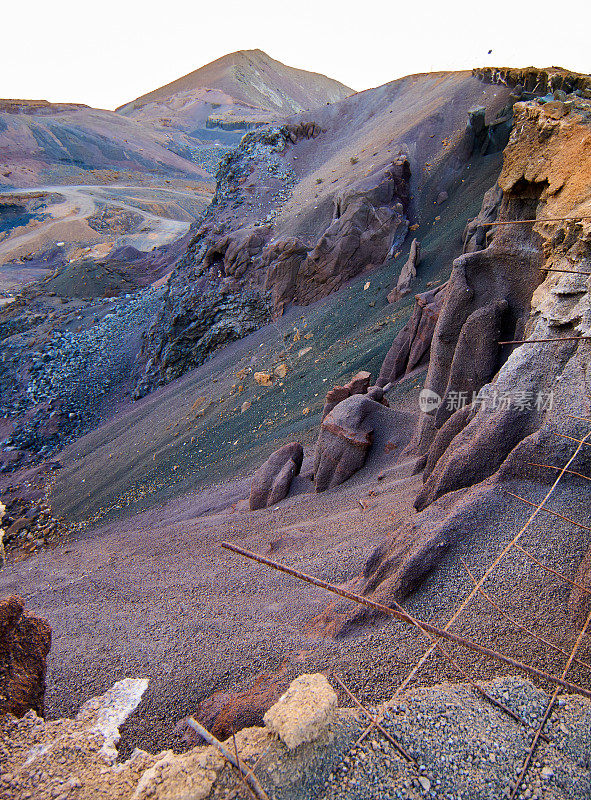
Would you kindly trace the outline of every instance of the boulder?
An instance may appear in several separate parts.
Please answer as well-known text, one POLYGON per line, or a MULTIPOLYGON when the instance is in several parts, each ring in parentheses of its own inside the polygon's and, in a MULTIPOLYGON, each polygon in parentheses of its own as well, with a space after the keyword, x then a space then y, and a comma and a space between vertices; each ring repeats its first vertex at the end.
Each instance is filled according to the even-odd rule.
POLYGON ((46 660, 51 644, 51 628, 47 622, 30 614, 24 610, 23 600, 15 595, 0 600, 0 715, 8 713, 21 717, 31 709, 42 717, 44 712, 46 660))
POLYGON ((394 303, 410 292, 410 287, 416 278, 417 274, 417 270, 420 260, 420 244, 416 238, 412 242, 409 255, 407 260, 402 268, 395 288, 388 294, 387 299, 389 303, 394 303))
POLYGON ((252 480, 250 498, 250 509, 254 510, 267 507, 275 504, 286 497, 294 477, 299 474, 303 459, 303 449, 301 444, 297 442, 292 442, 276 450, 260 468, 255 473, 252 480))
POLYGON ((264 722, 267 728, 274 733, 292 750, 304 743, 316 741, 336 719, 338 704, 336 694, 322 673, 301 676, 292 682, 288 690, 264 716, 264 722))
POLYGON ((338 486, 349 478, 364 465, 373 441, 373 427, 366 422, 366 418, 379 404, 363 394, 356 394, 345 399, 333 408, 322 421, 320 432, 316 447, 314 468, 315 486, 317 492, 338 486))

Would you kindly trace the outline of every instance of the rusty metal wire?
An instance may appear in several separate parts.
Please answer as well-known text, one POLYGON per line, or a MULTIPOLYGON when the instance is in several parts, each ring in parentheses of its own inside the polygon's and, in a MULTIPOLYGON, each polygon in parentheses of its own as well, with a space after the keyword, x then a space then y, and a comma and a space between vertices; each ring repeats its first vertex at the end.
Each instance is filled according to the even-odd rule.
MULTIPOLYGON (((549 682, 580 693, 591 698, 591 691, 580 686, 564 680, 484 646, 464 637, 452 633, 447 630, 441 629, 429 623, 417 620, 401 607, 396 601, 392 601, 395 607, 393 608, 380 604, 331 584, 325 582, 227 542, 222 542, 220 546, 236 553, 265 565, 286 573, 338 595, 344 597, 393 617, 402 622, 412 624, 420 629, 431 638, 440 637, 461 645, 466 648, 495 659, 549 682)), ((434 641, 433 646, 437 647, 438 643, 434 641)))
MULTIPOLYGON (((514 546, 523 551, 525 555, 535 559, 528 553, 516 544, 524 534, 555 490, 563 476, 577 456, 584 444, 588 444, 587 440, 591 437, 590 431, 579 443, 575 451, 564 466, 559 469, 559 474, 542 501, 516 535, 503 549, 488 568, 473 589, 461 603, 445 626, 445 631, 453 624, 464 610, 493 571, 514 546)), ((391 700, 393 700, 409 686, 436 649, 432 644, 425 652, 396 690, 391 700)), ((358 744, 370 732, 373 726, 371 724, 358 739, 358 744)), ((548 568, 552 572, 561 577, 566 581, 575 585, 571 580, 548 568)), ((577 587, 587 592, 591 591, 582 587, 577 587)), ((536 563, 545 568, 541 562, 536 563)))
MULTIPOLYGON (((517 781, 510 796, 510 800, 514 800, 517 794, 528 769, 539 740, 543 733, 543 729, 551 713, 559 691, 558 687, 554 692, 551 699, 548 704, 546 711, 528 751, 524 765, 517 781)), ((574 659, 576 653, 591 621, 591 612, 589 612, 584 625, 572 649, 571 653, 562 674, 565 678, 574 659)))

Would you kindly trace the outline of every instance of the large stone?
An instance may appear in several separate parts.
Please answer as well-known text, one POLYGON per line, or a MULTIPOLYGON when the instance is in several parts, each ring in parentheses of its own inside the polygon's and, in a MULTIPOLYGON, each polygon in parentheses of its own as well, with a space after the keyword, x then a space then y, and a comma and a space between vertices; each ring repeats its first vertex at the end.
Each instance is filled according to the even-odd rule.
POLYGON ((280 737, 291 751, 301 744, 317 740, 335 720, 338 706, 336 694, 322 673, 301 676, 292 682, 288 690, 264 716, 264 721, 267 728, 280 737))
POLYGON ((31 709, 42 717, 44 710, 46 660, 51 644, 51 628, 45 620, 36 617, 25 611, 23 600, 15 595, 0 600, 0 714, 9 713, 21 717, 31 709))
POLYGON ((275 504, 286 497, 294 477, 299 474, 303 459, 303 449, 301 444, 297 442, 292 442, 276 450, 256 472, 252 480, 250 498, 250 509, 254 510, 267 507, 275 504))
POLYGON ((338 486, 349 478, 363 466, 373 441, 373 427, 365 418, 379 405, 376 401, 363 394, 355 394, 345 399, 333 408, 322 421, 319 437, 316 445, 314 471, 316 491, 321 491, 338 486))

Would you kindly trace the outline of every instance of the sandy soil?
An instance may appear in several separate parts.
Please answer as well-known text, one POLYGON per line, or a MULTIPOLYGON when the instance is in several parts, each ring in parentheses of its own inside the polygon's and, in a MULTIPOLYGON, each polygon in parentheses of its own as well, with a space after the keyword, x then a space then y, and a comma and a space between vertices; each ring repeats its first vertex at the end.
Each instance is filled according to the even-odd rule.
MULTIPOLYGON (((183 747, 173 723, 194 710, 199 701, 219 688, 247 686, 258 673, 287 664, 291 674, 338 669, 353 690, 367 701, 387 698, 426 646, 419 633, 393 621, 370 627, 343 641, 316 639, 306 634, 306 625, 331 601, 324 591, 222 551, 218 544, 227 539, 337 584, 359 573, 367 557, 400 520, 407 518, 420 478, 403 478, 409 463, 379 479, 371 464, 340 489, 317 496, 303 477, 295 486, 299 493, 274 508, 254 512, 242 511, 238 499, 245 496, 249 486, 244 481, 208 489, 121 522, 90 530, 52 550, 46 550, 0 571, 0 591, 23 594, 29 609, 48 618, 54 630, 48 677, 47 711, 51 718, 71 715, 84 700, 102 692, 122 677, 151 677, 150 689, 123 732, 123 754, 138 744, 153 751, 166 746, 183 747)), ((479 577, 529 511, 508 497, 498 496, 494 506, 484 504, 473 529, 409 603, 416 615, 443 622, 472 585, 455 558, 460 553, 479 577)), ((516 554, 507 560, 485 587, 518 618, 566 647, 577 633, 567 612, 568 587, 516 554)), ((483 601, 476 600, 462 617, 456 630, 544 669, 558 671, 564 658, 518 632, 483 601)), ((558 518, 549 518, 527 537, 526 545, 548 564, 573 575, 588 541, 569 542, 558 518)), ((457 656, 476 676, 487 677, 505 669, 464 652, 457 656)), ((422 671, 421 682, 457 677, 439 656, 422 671)), ((588 497, 573 485, 561 491, 555 508, 583 507, 588 497)), ((517 493, 536 498, 542 489, 531 484, 517 486, 517 493)), ((580 658, 591 658, 590 642, 585 641, 580 658)), ((572 679, 585 680, 580 668, 572 668, 572 679)))

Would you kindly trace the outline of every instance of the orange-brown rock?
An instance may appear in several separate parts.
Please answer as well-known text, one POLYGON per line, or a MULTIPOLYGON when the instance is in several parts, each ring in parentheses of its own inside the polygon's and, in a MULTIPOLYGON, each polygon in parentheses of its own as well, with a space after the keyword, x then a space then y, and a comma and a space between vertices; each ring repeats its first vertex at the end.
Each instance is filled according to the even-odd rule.
MULTIPOLYGON (((215 693, 200 703, 194 717, 218 739, 223 741, 244 728, 263 724, 263 715, 269 710, 288 687, 290 680, 284 668, 275 673, 264 673, 258 676, 252 686, 244 692, 222 691, 215 693)), ((189 727, 184 735, 196 743, 200 743, 200 737, 189 727)))
POLYGON ((0 599, 0 714, 8 713, 21 717, 32 708, 41 717, 44 712, 44 704, 46 660, 51 644, 51 628, 45 620, 36 617, 25 611, 22 599, 16 596, 11 596, 0 599))

